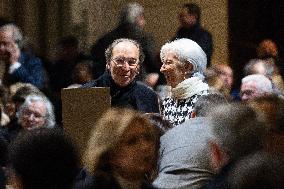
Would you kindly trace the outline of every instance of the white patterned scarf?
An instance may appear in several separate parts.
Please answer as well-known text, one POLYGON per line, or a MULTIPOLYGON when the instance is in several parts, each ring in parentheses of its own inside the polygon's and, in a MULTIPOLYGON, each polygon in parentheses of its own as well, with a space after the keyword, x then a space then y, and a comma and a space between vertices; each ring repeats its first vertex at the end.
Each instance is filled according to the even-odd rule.
POLYGON ((199 77, 192 77, 185 80, 180 83, 174 88, 172 88, 172 96, 177 99, 187 99, 194 95, 201 93, 203 91, 209 90, 209 88, 208 84, 204 83, 199 77))

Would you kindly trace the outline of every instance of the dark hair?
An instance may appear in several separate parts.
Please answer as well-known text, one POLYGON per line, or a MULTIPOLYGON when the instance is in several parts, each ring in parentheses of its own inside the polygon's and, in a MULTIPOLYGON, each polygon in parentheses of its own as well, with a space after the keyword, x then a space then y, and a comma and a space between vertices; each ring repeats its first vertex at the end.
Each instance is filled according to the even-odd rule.
POLYGON ((228 175, 228 188, 233 189, 250 189, 254 188, 261 189, 265 189, 272 188, 277 189, 284 188, 284 164, 283 157, 279 156, 272 155, 264 152, 258 152, 248 156, 240 160, 235 164, 231 170, 228 175))
POLYGON ((79 42, 77 38, 74 36, 64 36, 66 37, 62 37, 58 42, 57 45, 61 47, 77 47, 79 46, 79 42))
POLYGON ((216 94, 211 94, 200 96, 195 104, 194 109, 193 111, 197 114, 195 115, 199 117, 204 117, 209 113, 212 108, 218 105, 222 104, 227 103, 227 102, 226 98, 223 95, 219 94, 218 94, 214 93, 216 94))
POLYGON ((186 8, 188 13, 196 16, 196 19, 198 23, 199 23, 201 16, 201 11, 198 5, 194 3, 186 3, 188 4, 184 4, 183 7, 186 8))
POLYGON ((144 116, 146 118, 159 130, 161 136, 162 135, 166 133, 166 132, 172 128, 173 128, 173 125, 167 120, 163 118, 164 117, 157 113, 145 113, 144 116))
POLYGON ((60 130, 40 128, 41 129, 36 129, 26 132, 21 133, 12 144, 9 149, 9 155, 10 165, 16 175, 20 178, 25 189, 66 189, 71 187, 79 169, 78 158, 76 150, 70 140, 60 130))
POLYGON ((40 91, 40 90, 35 87, 26 86, 22 86, 24 87, 19 88, 16 92, 12 97, 12 100, 15 104, 15 102, 24 103, 25 100, 28 95, 32 94, 36 94, 43 95, 40 91))

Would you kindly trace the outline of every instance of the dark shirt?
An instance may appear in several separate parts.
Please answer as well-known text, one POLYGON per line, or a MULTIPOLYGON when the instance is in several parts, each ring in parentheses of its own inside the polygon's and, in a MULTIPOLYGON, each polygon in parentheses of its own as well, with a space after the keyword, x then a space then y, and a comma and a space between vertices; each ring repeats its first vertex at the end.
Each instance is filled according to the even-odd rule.
POLYGON ((198 24, 194 26, 189 28, 183 27, 179 28, 179 29, 176 34, 175 38, 186 38, 190 39, 194 41, 202 48, 205 53, 207 57, 207 67, 209 67, 211 62, 211 58, 213 50, 213 45, 212 36, 209 32, 204 29, 198 24))
POLYGON ((158 98, 155 92, 144 84, 140 82, 135 81, 135 80, 127 86, 125 87, 121 87, 115 84, 115 83, 107 71, 104 74, 96 80, 90 82, 84 85, 83 84, 83 88, 98 87, 110 87, 111 102, 111 106, 116 107, 122 107, 134 109, 142 112, 146 112, 151 113, 149 112, 159 113, 158 98))

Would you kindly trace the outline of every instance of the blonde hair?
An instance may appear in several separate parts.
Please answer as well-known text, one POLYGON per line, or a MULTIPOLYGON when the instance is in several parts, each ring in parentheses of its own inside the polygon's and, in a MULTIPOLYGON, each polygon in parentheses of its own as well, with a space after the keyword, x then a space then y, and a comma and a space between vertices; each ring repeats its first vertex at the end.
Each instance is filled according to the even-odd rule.
POLYGON ((108 110, 101 119, 99 119, 95 125, 94 130, 92 131, 84 157, 84 163, 87 169, 92 173, 96 175, 102 173, 109 174, 108 170, 103 170, 103 167, 109 166, 103 164, 108 164, 108 158, 104 156, 110 152, 119 145, 125 134, 126 130, 137 125, 137 123, 141 123, 147 128, 153 139, 153 140, 158 141, 158 133, 154 127, 142 114, 135 111, 127 109, 114 108, 108 110))

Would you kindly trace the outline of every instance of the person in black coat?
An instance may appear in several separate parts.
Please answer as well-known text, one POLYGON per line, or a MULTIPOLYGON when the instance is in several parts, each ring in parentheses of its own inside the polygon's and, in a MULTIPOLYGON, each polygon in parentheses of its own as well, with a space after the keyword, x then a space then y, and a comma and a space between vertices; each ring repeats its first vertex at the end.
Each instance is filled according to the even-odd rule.
POLYGON ((209 67, 211 62, 211 58, 213 50, 213 45, 212 36, 210 32, 201 27, 200 23, 201 11, 199 7, 195 4, 194 3, 190 3, 188 4, 184 4, 180 13, 179 18, 180 22, 180 26, 178 30, 174 39, 179 38, 187 38, 192 40, 196 42, 203 50, 206 54, 207 58, 207 66, 209 67))
POLYGON ((83 88, 98 87, 110 87, 111 103, 112 107, 125 107, 137 110, 143 112, 148 113, 152 112, 159 113, 158 98, 155 92, 151 89, 142 83, 136 81, 136 77, 139 73, 139 68, 143 62, 144 56, 141 46, 136 41, 129 39, 122 38, 114 41, 106 50, 106 67, 107 69, 103 75, 96 80, 94 80, 84 85, 83 84, 83 88))

